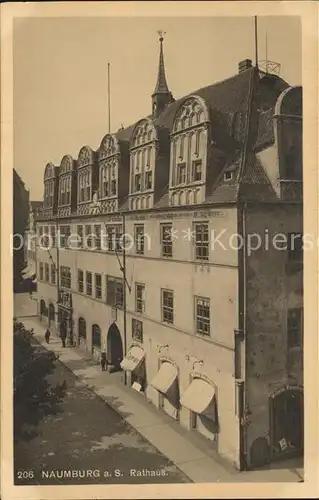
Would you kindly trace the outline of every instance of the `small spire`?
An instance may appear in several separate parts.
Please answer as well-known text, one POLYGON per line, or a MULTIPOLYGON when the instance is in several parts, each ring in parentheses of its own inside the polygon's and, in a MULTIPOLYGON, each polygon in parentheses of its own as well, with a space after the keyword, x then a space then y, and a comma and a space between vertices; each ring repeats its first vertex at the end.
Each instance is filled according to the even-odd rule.
POLYGON ((170 92, 168 88, 167 82, 166 80, 164 62, 163 47, 163 43, 165 32, 160 30, 161 31, 158 31, 160 46, 159 64, 157 81, 153 96, 157 94, 169 94, 170 92))

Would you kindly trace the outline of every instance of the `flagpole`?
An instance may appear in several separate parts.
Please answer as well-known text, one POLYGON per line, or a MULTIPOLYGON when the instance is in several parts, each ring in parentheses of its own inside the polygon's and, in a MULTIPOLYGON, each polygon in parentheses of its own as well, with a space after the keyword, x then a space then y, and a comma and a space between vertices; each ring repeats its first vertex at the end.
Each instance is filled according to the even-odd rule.
POLYGON ((255 61, 256 67, 258 70, 258 29, 257 20, 257 16, 255 16, 255 61))
POLYGON ((111 114, 110 97, 110 63, 108 63, 108 131, 110 134, 111 130, 111 114))

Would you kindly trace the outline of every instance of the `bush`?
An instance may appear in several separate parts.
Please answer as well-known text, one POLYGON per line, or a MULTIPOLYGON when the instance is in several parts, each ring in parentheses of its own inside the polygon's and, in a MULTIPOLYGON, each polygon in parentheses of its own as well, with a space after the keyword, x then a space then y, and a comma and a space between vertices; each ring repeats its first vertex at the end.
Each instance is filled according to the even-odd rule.
POLYGON ((58 357, 53 353, 44 349, 36 341, 33 336, 33 330, 29 331, 25 329, 23 324, 14 320, 13 326, 14 338, 14 439, 27 439, 33 436, 36 427, 46 415, 58 413, 60 404, 66 393, 66 382, 51 387, 48 378, 54 371, 58 357))

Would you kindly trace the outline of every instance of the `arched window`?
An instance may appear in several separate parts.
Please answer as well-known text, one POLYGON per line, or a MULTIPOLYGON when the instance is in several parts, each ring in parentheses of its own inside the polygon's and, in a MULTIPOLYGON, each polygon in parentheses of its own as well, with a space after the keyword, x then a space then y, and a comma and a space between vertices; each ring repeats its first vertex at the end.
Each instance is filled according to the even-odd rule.
POLYGON ((79 338, 85 339, 86 337, 86 322, 84 318, 82 317, 80 317, 78 321, 78 330, 79 338))
POLYGON ((141 209, 144 209, 145 198, 143 196, 141 199, 141 209))
POLYGON ((179 153, 180 159, 183 159, 184 151, 184 145, 185 139, 183 135, 181 138, 180 136, 180 149, 179 153))
POLYGON ((198 190, 194 191, 194 204, 197 204, 198 202, 199 196, 199 192, 201 192, 197 189, 198 190))
POLYGON ((100 327, 96 324, 95 323, 92 327, 92 346, 100 348, 101 346, 101 331, 100 327))
POLYGON ((183 205, 184 203, 184 193, 182 190, 179 194, 179 205, 183 205))

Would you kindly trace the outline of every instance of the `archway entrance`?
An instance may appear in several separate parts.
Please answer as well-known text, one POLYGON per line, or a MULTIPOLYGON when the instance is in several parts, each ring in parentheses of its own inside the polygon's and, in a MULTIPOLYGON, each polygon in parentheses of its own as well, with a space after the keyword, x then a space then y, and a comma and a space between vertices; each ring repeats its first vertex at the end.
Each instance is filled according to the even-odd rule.
POLYGON ((53 321, 54 324, 55 318, 55 309, 53 304, 51 302, 49 305, 49 327, 53 321))
POLYGON ((110 327, 108 331, 107 338, 107 359, 109 364, 114 366, 120 369, 120 364, 123 359, 123 348, 121 335, 117 326, 114 322, 110 327))
POLYGON ((290 388, 284 388, 270 397, 270 437, 271 451, 273 456, 289 455, 300 454, 303 449, 304 421, 303 398, 303 389, 295 386, 290 388))

